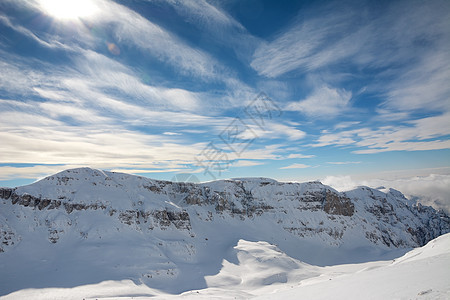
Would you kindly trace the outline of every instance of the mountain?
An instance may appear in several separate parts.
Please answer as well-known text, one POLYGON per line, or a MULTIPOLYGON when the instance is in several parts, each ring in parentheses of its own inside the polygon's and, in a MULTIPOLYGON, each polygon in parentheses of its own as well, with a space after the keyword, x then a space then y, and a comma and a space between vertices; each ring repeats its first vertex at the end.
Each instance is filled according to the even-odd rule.
POLYGON ((243 280, 232 274, 233 265, 241 265, 240 259, 244 257, 257 262, 273 260, 271 265, 277 270, 274 274, 267 265, 257 271, 265 275, 254 280, 256 285, 269 285, 290 281, 288 270, 297 270, 295 280, 305 278, 301 270, 307 270, 308 276, 318 273, 320 266, 356 263, 397 257, 416 247, 422 246, 431 240, 450 231, 450 219, 446 214, 408 200, 400 192, 391 189, 387 193, 366 187, 341 193, 319 182, 297 183, 286 183, 264 178, 245 178, 210 182, 199 184, 154 180, 132 175, 82 168, 63 171, 26 186, 0 189, 0 295, 31 288, 69 288, 109 281, 132 280, 134 284, 146 286, 165 293, 173 294, 210 287, 212 277, 224 284, 237 284, 243 280))

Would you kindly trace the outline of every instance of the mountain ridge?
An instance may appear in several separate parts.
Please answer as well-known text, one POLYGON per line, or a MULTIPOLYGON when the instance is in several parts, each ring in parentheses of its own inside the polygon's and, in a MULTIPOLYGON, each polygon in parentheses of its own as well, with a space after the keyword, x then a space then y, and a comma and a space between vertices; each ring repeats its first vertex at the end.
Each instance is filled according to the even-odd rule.
POLYGON ((194 184, 150 179, 133 175, 103 171, 87 168, 65 170, 29 185, 13 188, 0 188, 0 269, 10 273, 0 275, 14 278, 23 276, 22 261, 39 265, 41 269, 30 271, 30 282, 12 282, 2 291, 45 285, 39 277, 44 274, 51 274, 52 283, 58 285, 91 283, 103 280, 131 278, 139 282, 174 293, 205 286, 205 276, 217 273, 224 255, 242 239, 255 242, 262 241, 275 245, 290 256, 310 264, 323 265, 363 262, 368 260, 393 258, 450 231, 449 216, 432 208, 414 204, 395 189, 386 193, 365 187, 341 193, 319 182, 285 183, 263 178, 242 178, 194 184), (54 268, 55 260, 68 270, 82 268, 82 272, 90 272, 90 276, 61 280, 54 268), (29 248, 39 248, 33 258, 29 258, 29 248), (192 275, 192 269, 204 270, 196 275, 192 275), (60 257, 63 252, 71 253, 72 257, 60 257), (92 273, 91 265, 100 271, 92 273))

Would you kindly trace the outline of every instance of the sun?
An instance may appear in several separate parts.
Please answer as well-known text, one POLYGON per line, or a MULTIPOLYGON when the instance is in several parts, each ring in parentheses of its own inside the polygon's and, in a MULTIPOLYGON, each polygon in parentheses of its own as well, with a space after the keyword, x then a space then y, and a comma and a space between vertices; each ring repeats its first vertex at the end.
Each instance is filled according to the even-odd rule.
POLYGON ((98 8, 92 0, 41 0, 40 4, 44 11, 55 18, 65 20, 75 19, 82 18, 90 16, 94 14, 98 11, 98 8))

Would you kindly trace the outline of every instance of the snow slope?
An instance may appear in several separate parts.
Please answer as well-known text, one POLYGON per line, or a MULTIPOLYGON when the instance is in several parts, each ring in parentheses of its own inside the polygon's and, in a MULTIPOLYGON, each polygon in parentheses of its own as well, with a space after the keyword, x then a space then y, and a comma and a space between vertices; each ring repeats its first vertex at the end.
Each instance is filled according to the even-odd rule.
MULTIPOLYGON (((261 296, 255 299, 298 299, 299 295, 305 299, 450 299, 450 234, 446 234, 430 242, 425 246, 409 252, 402 257, 391 262, 379 262, 355 272, 351 272, 336 276, 329 275, 326 270, 322 276, 305 280, 292 287, 285 287, 274 294, 261 296)), ((341 270, 345 270, 347 266, 340 266, 341 270)), ((334 270, 333 266, 329 270, 334 270)))
POLYGON ((142 284, 137 284, 130 280, 116 281, 107 281, 97 284, 80 286, 72 288, 54 288, 21 290, 5 296, 0 299, 156 299, 170 299, 175 298, 192 299, 359 299, 448 299, 450 295, 450 233, 429 242, 426 246, 412 250, 400 258, 390 261, 381 261, 358 264, 339 265, 326 267, 311 266, 289 257, 274 246, 264 242, 251 242, 242 240, 229 252, 230 256, 223 261, 221 271, 217 274, 206 278, 208 287, 200 290, 193 290, 177 295, 170 295, 142 284))
POLYGON ((318 182, 300 183, 282 183, 269 179, 259 178, 226 180, 197 184, 160 181, 131 175, 81 168, 61 172, 33 184, 12 189, 0 188, 0 296, 10 294, 4 297, 24 297, 28 293, 48 299, 53 292, 59 300, 62 294, 78 299, 77 295, 88 297, 108 297, 150 295, 189 295, 193 293, 219 295, 229 289, 238 297, 262 295, 324 274, 347 273, 361 268, 356 263, 399 257, 414 247, 421 246, 435 237, 450 231, 448 216, 433 209, 411 203, 397 191, 391 189, 387 194, 364 186, 343 194, 318 182), (353 263, 341 270, 336 264, 353 263))

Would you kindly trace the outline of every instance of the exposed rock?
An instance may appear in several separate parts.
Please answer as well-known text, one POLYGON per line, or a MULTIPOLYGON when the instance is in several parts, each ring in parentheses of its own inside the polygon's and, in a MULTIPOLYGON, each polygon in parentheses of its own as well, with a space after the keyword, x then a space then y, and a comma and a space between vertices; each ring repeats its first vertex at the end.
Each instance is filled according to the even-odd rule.
POLYGON ((0 188, 0 198, 7 200, 8 200, 13 192, 13 189, 9 188, 0 188))
POLYGON ((14 246, 19 242, 20 242, 21 238, 18 236, 16 234, 7 224, 1 224, 0 222, 0 253, 5 252, 10 248, 14 246))
POLYGON ((354 212, 354 205, 349 198, 345 197, 346 196, 341 196, 328 190, 326 190, 326 191, 323 208, 325 212, 329 214, 338 215, 348 216, 352 216, 354 212))

